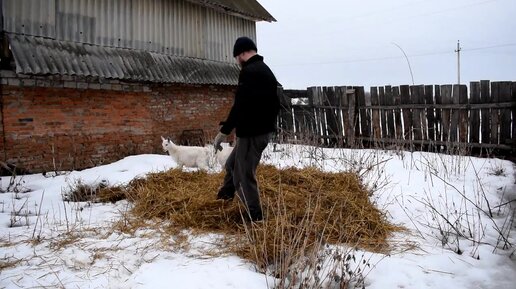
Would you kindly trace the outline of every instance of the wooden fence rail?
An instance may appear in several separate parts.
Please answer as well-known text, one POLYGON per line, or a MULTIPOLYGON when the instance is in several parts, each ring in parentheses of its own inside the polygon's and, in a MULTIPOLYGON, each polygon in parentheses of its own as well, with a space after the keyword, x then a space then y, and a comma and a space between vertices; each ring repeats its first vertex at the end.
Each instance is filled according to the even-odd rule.
POLYGON ((342 147, 400 146, 412 149, 482 148, 499 150, 510 154, 515 153, 516 143, 516 82, 504 81, 494 82, 485 80, 478 82, 470 82, 468 95, 468 85, 410 85, 373 87, 367 93, 361 86, 310 87, 305 90, 283 90, 283 109, 280 115, 280 136, 283 141, 318 145, 342 147), (306 102, 299 104, 300 99, 306 102), (292 104, 291 99, 297 100, 292 104))

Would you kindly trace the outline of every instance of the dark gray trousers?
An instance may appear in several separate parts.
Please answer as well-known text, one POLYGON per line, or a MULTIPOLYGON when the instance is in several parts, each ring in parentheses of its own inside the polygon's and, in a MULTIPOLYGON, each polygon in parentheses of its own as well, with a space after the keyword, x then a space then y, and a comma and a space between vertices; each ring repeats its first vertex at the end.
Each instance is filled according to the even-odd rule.
POLYGON ((261 158, 262 154, 268 143, 272 134, 265 134, 257 136, 242 138, 237 138, 235 146, 232 152, 229 156, 226 162, 225 167, 226 172, 223 184, 219 192, 228 196, 234 196, 236 190, 238 196, 247 207, 251 215, 257 214, 261 215, 261 209, 258 184, 256 178, 256 170, 261 158))

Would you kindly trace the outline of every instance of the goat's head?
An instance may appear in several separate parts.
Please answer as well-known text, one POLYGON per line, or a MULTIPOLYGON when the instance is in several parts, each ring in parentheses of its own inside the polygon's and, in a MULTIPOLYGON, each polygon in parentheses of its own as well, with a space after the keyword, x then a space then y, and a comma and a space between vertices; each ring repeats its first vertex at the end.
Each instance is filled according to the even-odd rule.
POLYGON ((165 152, 166 152, 173 148, 173 142, 171 140, 167 139, 162 136, 161 135, 162 143, 162 147, 165 152))

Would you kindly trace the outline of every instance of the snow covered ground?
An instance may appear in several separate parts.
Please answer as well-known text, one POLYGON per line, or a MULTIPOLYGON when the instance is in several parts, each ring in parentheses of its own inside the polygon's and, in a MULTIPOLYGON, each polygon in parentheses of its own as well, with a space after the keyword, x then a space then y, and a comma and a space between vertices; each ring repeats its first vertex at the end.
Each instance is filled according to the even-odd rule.
MULTIPOLYGON (((391 241, 395 248, 389 255, 367 252, 358 252, 372 265, 366 273, 365 288, 516 288, 516 239, 515 208, 516 204, 515 167, 511 161, 429 153, 417 153, 371 150, 324 149, 293 145, 278 145, 274 151, 269 145, 262 161, 280 167, 312 165, 328 171, 354 170, 363 174, 365 184, 373 190, 372 201, 387 214, 391 222, 405 226, 410 231, 396 234, 391 241)), ((78 183, 89 184, 105 183, 111 185, 123 184, 146 173, 168 170, 176 165, 168 155, 137 155, 125 158, 117 162, 81 171, 63 172, 54 176, 38 174, 1 178, 0 213, 0 288, 179 288, 184 289, 207 288, 273 288, 274 278, 256 272, 252 264, 235 256, 212 257, 205 252, 213 235, 191 237, 188 249, 179 249, 153 229, 141 229, 133 235, 121 233, 111 228, 130 210, 130 203, 123 201, 112 204, 62 202, 62 194, 78 183)))

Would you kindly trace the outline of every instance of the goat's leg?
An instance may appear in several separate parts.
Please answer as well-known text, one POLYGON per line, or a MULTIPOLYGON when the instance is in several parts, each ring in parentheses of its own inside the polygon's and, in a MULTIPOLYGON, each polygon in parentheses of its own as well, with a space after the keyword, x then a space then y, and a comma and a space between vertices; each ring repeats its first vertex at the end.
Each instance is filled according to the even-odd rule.
POLYGON ((198 156, 195 163, 196 167, 198 167, 200 170, 207 171, 208 165, 208 161, 207 156, 202 156, 204 157, 198 156))

